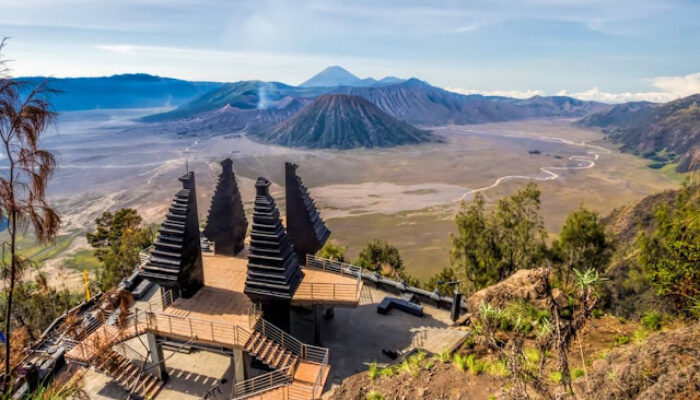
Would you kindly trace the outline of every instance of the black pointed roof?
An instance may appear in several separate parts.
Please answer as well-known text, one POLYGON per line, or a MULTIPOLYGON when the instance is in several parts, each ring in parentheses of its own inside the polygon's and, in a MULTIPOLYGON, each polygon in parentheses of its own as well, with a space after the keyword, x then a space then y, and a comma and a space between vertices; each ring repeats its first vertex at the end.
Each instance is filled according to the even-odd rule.
POLYGON ((292 244, 280 220, 280 214, 274 199, 269 193, 270 182, 263 178, 258 178, 256 185, 256 197, 255 201, 250 245, 248 257, 248 266, 245 292, 253 301, 278 300, 284 300, 291 299, 302 277, 300 266, 292 244))
POLYGON ((176 193, 172 202, 165 220, 162 224, 149 261, 143 268, 139 275, 167 288, 176 288, 181 290, 183 297, 189 297, 203 286, 203 277, 200 238, 194 172, 189 172, 179 179, 182 183, 183 188, 176 193))
POLYGON ((207 222, 203 232, 205 236, 215 244, 215 253, 233 256, 243 249, 248 224, 245 214, 242 200, 232 167, 233 163, 231 159, 227 158, 221 162, 222 171, 219 176, 217 186, 211 201, 207 222))
POLYGON ((330 231, 325 224, 317 210, 315 203, 309 194, 301 178, 296 173, 297 165, 286 161, 285 166, 285 180, 287 229, 293 243, 295 250, 300 261, 304 264, 306 259, 306 254, 314 254, 322 248, 330 235, 330 231))

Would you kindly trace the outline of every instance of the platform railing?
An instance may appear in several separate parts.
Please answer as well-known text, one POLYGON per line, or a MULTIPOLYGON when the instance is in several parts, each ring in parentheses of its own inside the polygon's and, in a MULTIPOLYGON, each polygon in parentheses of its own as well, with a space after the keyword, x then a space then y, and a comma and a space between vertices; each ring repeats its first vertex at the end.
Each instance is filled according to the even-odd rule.
POLYGON ((234 399, 241 399, 266 391, 288 385, 293 381, 293 366, 291 365, 284 368, 266 373, 249 379, 234 383, 233 387, 234 399))
POLYGON ((139 314, 138 321, 139 325, 143 324, 146 329, 157 332, 161 334, 180 337, 182 338, 200 340, 224 345, 240 347, 244 347, 251 335, 251 333, 238 325, 215 322, 188 317, 178 316, 152 312, 147 312, 139 314))
POLYGON ((307 254, 306 264, 306 268, 314 269, 336 273, 345 276, 349 276, 361 280, 362 272, 362 268, 355 265, 334 260, 327 259, 315 256, 316 255, 307 254))

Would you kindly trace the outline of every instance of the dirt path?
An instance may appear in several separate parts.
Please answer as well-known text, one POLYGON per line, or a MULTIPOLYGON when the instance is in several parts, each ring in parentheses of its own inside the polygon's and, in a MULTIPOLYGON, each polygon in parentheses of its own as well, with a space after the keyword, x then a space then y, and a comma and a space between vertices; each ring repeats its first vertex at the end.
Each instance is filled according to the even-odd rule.
POLYGON ((588 156, 572 155, 567 159, 571 161, 577 161, 577 165, 573 166, 565 166, 561 167, 557 166, 540 167, 540 171, 544 172, 547 175, 544 177, 540 177, 524 175, 509 175, 503 176, 495 180, 491 185, 467 191, 459 198, 453 201, 457 202, 463 201, 473 194, 495 188, 503 182, 511 180, 519 179, 539 181, 543 181, 556 180, 561 176, 554 171, 576 170, 587 169, 594 167, 601 154, 611 154, 610 150, 600 146, 592 145, 582 142, 578 142, 556 137, 539 137, 538 139, 545 141, 555 142, 570 145, 596 149, 597 151, 590 150, 586 152, 593 157, 588 156))

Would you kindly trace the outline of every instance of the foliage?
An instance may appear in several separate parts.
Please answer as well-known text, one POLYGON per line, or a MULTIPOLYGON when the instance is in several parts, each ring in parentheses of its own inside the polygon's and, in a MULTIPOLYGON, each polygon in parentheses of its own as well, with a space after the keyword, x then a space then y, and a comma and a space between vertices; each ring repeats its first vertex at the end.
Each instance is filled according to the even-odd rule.
POLYGON ((333 260, 341 262, 348 262, 346 255, 347 247, 345 246, 335 245, 327 241, 322 248, 317 252, 317 256, 321 258, 333 260))
POLYGON ((555 383, 559 384, 562 380, 562 373, 559 371, 554 371, 547 376, 555 383))
POLYGON ((401 258, 398 248, 389 244, 388 242, 375 239, 366 244, 358 256, 356 264, 369 271, 377 272, 384 276, 402 281, 409 286, 419 286, 419 281, 405 272, 405 267, 401 258))
POLYGON ((451 282, 456 281, 459 279, 453 268, 447 267, 432 277, 423 285, 424 289, 431 291, 437 290, 437 292, 443 296, 451 297, 454 293, 454 288, 450 285, 443 284, 447 282, 451 282), (438 282, 444 282, 441 284, 438 282))
POLYGON ((536 267, 545 255, 546 246, 545 242, 546 236, 542 218, 539 214, 540 200, 540 191, 535 183, 529 183, 526 187, 511 196, 499 200, 494 211, 486 214, 484 198, 480 193, 476 193, 471 203, 463 203, 455 219, 457 234, 450 236, 452 266, 458 276, 463 276, 470 285, 464 287, 465 291, 472 292, 505 279, 518 269, 536 267))
MULTIPOLYGON (((56 167, 55 157, 51 152, 40 147, 42 135, 53 121, 56 115, 52 110, 48 97, 53 91, 47 87, 46 81, 30 89, 26 83, 7 77, 6 61, 0 56, 0 139, 4 153, 2 157, 7 167, 0 176, 0 220, 6 219, 9 239, 2 244, 3 249, 2 266, 3 277, 9 284, 5 309, 5 377, 10 377, 11 333, 11 319, 15 286, 21 279, 23 271, 34 263, 18 255, 17 242, 18 235, 31 229, 38 242, 44 243, 54 238, 58 233, 60 225, 60 218, 56 211, 46 202, 46 189, 56 167), (10 255, 9 266, 5 259, 6 250, 10 255)), ((0 53, 6 42, 4 38, 0 44, 0 53)))
POLYGON ((397 248, 387 243, 388 242, 375 239, 366 244, 358 256, 357 264, 363 268, 369 271, 379 272, 386 276, 394 276, 404 271, 404 265, 397 248))
POLYGON ((570 213, 567 217, 562 227, 559 240, 553 242, 552 251, 559 262, 559 276, 564 284, 568 286, 574 268, 585 269, 593 269, 597 271, 603 271, 611 258, 613 247, 606 234, 604 226, 600 221, 598 214, 581 206, 570 213))
MULTIPOLYGON (((41 333, 50 323, 64 312, 80 302, 80 294, 72 294, 66 289, 60 290, 47 286, 44 280, 38 280, 38 282, 28 282, 16 285, 14 296, 14 306, 12 312, 12 319, 11 324, 14 330, 21 327, 26 327, 30 338, 34 340, 39 337, 41 333)), ((0 306, 6 307, 8 294, 6 289, 0 295, 0 306)))
POLYGON ((583 377, 585 374, 584 370, 580 368, 576 368, 572 370, 572 374, 571 375, 574 380, 580 377, 583 377))
POLYGON ((650 311, 645 313, 641 319, 641 323, 647 330, 657 331, 661 329, 662 321, 662 315, 657 311, 650 311))
POLYGON ((372 380, 376 379, 379 375, 379 368, 376 362, 373 362, 369 364, 368 371, 368 375, 371 380, 372 380))
POLYGON ((495 362, 488 363, 487 368, 489 374, 497 376, 506 377, 509 375, 509 372, 506 360, 502 359, 495 362))
POLYGON ((461 371, 466 371, 468 367, 467 362, 467 357, 466 355, 462 355, 455 353, 452 360, 456 368, 461 371))
POLYGON ((615 346, 621 346, 629 343, 631 338, 629 337, 631 336, 625 335, 615 334, 614 337, 614 342, 615 346))
POLYGON ((139 261, 139 252, 150 245, 154 239, 154 231, 149 227, 140 227, 142 220, 137 211, 129 208, 119 210, 113 214, 107 210, 95 220, 96 226, 95 230, 86 234, 87 239, 91 246, 95 248, 95 256, 103 263, 97 272, 98 278, 102 290, 107 290, 117 284, 124 278, 131 274, 139 261))
POLYGON ((561 398, 572 392, 571 375, 569 368, 568 353, 572 340, 579 334, 595 307, 597 299, 595 288, 603 281, 595 270, 590 269, 583 273, 575 269, 574 286, 576 290, 571 295, 569 304, 561 305, 555 299, 549 278, 551 271, 548 267, 535 270, 533 277, 547 304, 549 317, 531 318, 537 312, 528 312, 527 307, 522 305, 504 310, 488 304, 482 304, 475 316, 480 326, 480 336, 499 359, 506 359, 512 384, 506 391, 512 398, 526 398, 528 392, 533 391, 543 398, 550 399, 561 398), (545 375, 545 362, 550 351, 557 353, 557 368, 554 375, 545 375), (524 348, 525 339, 532 331, 535 335, 535 352, 524 348), (563 390, 559 393, 553 393, 546 381, 554 378, 563 390), (563 310, 568 310, 568 317, 563 315, 563 310), (504 320, 510 322, 504 325, 504 320))
POLYGON ((686 183, 677 197, 673 208, 663 205, 657 208, 655 214, 656 230, 650 234, 641 232, 636 240, 639 247, 639 260, 647 276, 655 286, 658 294, 670 297, 677 309, 689 313, 696 303, 700 302, 700 236, 700 192, 694 190, 686 183))
POLYGON ((385 400, 385 398, 383 395, 376 391, 372 390, 365 396, 366 400, 385 400))
POLYGON ((476 376, 485 371, 487 366, 483 361, 477 358, 475 354, 469 354, 466 359, 466 364, 471 374, 476 376))
MULTIPOLYGON (((82 377, 79 379, 67 372, 62 374, 57 378, 45 386, 42 385, 32 392, 25 394, 20 400, 88 400, 90 399, 86 392, 82 389, 83 384, 82 377)), ((9 390, 0 396, 0 400, 9 400, 14 399, 9 390)))

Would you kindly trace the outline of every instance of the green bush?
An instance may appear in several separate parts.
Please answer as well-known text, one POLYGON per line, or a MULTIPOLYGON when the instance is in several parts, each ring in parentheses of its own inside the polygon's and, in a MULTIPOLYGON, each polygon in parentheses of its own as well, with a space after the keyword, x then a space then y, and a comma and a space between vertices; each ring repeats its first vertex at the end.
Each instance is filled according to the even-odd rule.
POLYGON ((487 368, 488 366, 488 373, 495 376, 507 377, 509 375, 509 371, 507 365, 506 360, 499 360, 495 362, 488 363, 487 368))
POLYGON ((467 356, 462 356, 458 354, 454 354, 453 358, 453 362, 456 368, 460 370, 461 371, 466 371, 468 367, 467 366, 467 356))
POLYGON ((571 375, 574 380, 585 375, 584 370, 580 368, 576 368, 572 371, 571 375))
POLYGON ((630 341, 630 336, 626 335, 621 335, 615 334, 614 338, 614 342, 616 346, 621 346, 629 343, 630 341))
POLYGON ((388 377, 393 376, 396 372, 395 368, 390 366, 390 367, 383 368, 379 370, 379 376, 384 377, 388 377))
POLYGON ((657 311, 650 311, 645 313, 641 320, 643 326, 647 329, 653 331, 657 331, 661 329, 663 316, 657 311))
POLYGON ((372 380, 376 379, 379 375, 379 368, 377 364, 377 363, 374 362, 369 364, 368 375, 371 380, 372 380))
POLYGON ((557 371, 556 371, 554 372, 553 372, 548 375, 550 379, 551 380, 555 383, 559 384, 561 382, 562 376, 561 372, 557 371))
POLYGON ((486 366, 484 362, 477 358, 475 354, 470 354, 466 359, 466 363, 469 370, 474 376, 478 375, 486 370, 486 366))
POLYGON ((383 395, 376 391, 372 390, 366 395, 365 399, 368 400, 385 400, 385 398, 383 395))

